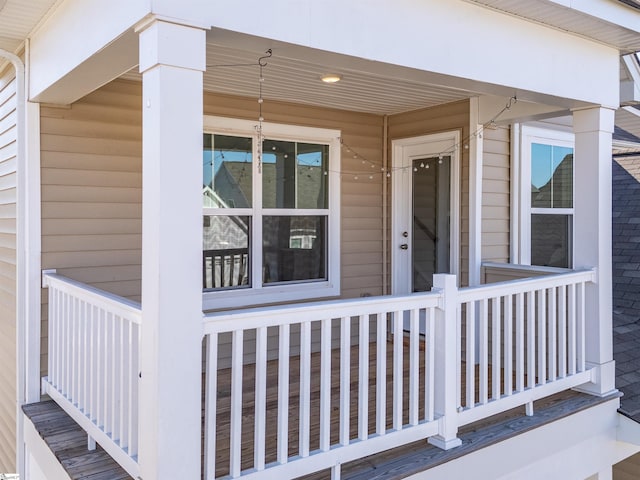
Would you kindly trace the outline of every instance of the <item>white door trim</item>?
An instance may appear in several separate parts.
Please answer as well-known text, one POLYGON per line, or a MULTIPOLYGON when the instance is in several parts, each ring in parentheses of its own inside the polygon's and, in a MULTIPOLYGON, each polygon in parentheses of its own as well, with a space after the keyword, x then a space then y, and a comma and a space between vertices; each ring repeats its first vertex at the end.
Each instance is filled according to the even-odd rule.
POLYGON ((451 177, 450 256, 450 273, 459 274, 460 242, 460 166, 461 162, 460 145, 460 130, 446 132, 402 139, 392 140, 392 207, 391 238, 392 294, 397 295, 411 293, 411 269, 412 236, 411 232, 412 188, 411 176, 412 172, 410 165, 413 159, 433 157, 443 154, 451 156, 451 177), (407 250, 402 250, 401 245, 405 243, 409 246, 407 250), (401 232, 408 232, 408 237, 403 237, 401 232))

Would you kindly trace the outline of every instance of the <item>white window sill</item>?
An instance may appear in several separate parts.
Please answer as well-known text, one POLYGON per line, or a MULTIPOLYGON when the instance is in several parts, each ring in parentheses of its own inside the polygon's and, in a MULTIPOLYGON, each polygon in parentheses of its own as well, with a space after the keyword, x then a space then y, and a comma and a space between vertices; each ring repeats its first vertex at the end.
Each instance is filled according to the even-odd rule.
POLYGON ((340 286, 338 282, 322 281, 296 284, 276 285, 259 288, 243 288, 203 292, 203 311, 207 311, 223 309, 251 307, 255 306, 288 302, 295 302, 330 297, 340 296, 340 286))

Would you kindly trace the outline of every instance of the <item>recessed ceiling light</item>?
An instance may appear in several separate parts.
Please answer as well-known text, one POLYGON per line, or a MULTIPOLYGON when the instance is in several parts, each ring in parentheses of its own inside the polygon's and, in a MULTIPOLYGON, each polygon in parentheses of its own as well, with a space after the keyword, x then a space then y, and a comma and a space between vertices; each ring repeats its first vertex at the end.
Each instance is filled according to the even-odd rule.
POLYGON ((330 74, 326 74, 321 77, 321 80, 326 83, 334 83, 339 82, 342 78, 342 76, 338 74, 332 74, 334 73, 330 74))

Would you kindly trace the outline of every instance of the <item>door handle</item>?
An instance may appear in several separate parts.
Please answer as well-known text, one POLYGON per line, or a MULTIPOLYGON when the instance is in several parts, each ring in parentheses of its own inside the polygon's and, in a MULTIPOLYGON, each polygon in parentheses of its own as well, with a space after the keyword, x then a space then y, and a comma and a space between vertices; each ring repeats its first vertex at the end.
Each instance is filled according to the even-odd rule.
POLYGON ((405 250, 409 249, 408 248, 408 244, 401 244, 400 247, 400 249, 405 250))

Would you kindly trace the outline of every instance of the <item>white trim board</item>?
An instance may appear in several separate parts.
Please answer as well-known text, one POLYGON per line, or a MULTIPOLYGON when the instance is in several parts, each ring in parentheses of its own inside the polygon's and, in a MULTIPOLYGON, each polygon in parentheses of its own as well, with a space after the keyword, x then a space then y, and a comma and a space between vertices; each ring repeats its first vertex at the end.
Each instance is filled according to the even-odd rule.
POLYGON ((451 155, 450 222, 450 274, 459 274, 460 244, 460 181, 461 159, 460 147, 461 131, 455 130, 446 132, 396 140, 392 140, 392 203, 391 248, 392 280, 391 293, 395 295, 405 293, 410 293, 411 288, 406 277, 411 274, 410 258, 407 266, 407 259, 411 253, 411 234, 407 237, 402 237, 402 232, 412 232, 409 221, 412 203, 411 168, 402 168, 402 165, 411 160, 437 156, 444 152, 451 155), (400 244, 408 243, 409 249, 401 252, 400 244))

